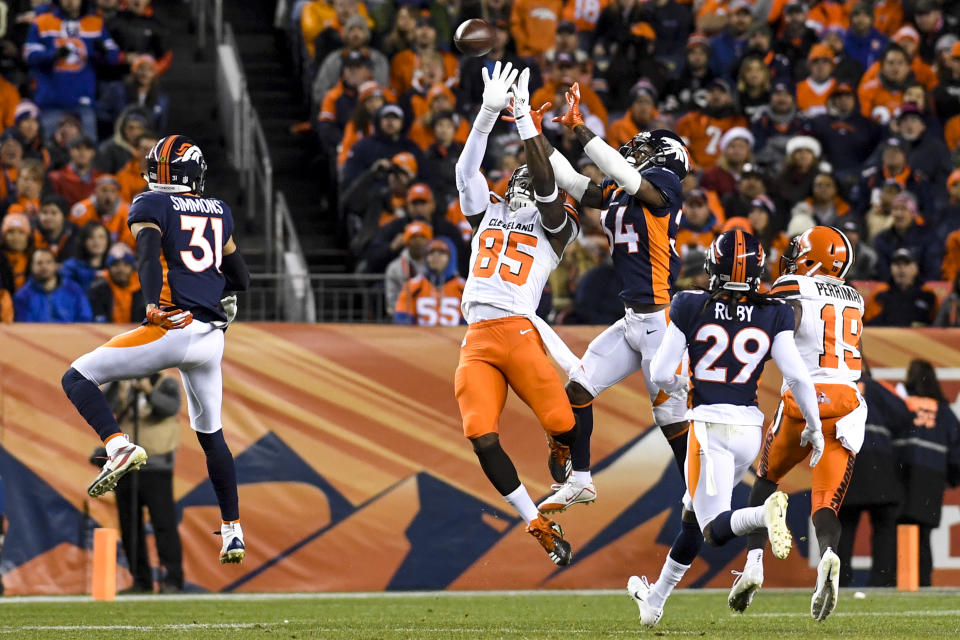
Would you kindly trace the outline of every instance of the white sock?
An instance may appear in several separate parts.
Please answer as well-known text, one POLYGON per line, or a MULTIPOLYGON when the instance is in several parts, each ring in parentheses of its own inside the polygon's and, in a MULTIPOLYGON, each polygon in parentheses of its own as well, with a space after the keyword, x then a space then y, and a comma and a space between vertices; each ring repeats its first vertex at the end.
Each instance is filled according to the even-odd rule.
POLYGON ((590 471, 577 471, 572 471, 572 476, 573 480, 579 484, 583 485, 587 485, 592 483, 592 476, 590 471))
POLYGON ((108 457, 112 457, 122 448, 130 445, 130 442, 125 434, 121 434, 117 436, 109 439, 105 444, 106 451, 108 457))
POLYGON ((647 601, 651 606, 657 609, 662 609, 667 599, 676 585, 680 582, 691 565, 683 565, 675 561, 668 555, 666 560, 663 566, 659 577, 650 592, 647 601))
POLYGON ((228 523, 221 523, 221 534, 226 535, 230 533, 235 533, 242 538, 243 535, 241 525, 239 521, 228 523))
POLYGON ((764 526, 764 507, 762 506, 744 508, 733 511, 730 522, 733 533, 738 536, 742 536, 751 532, 764 526))
POLYGON ((762 548, 758 549, 752 549, 748 550, 746 565, 755 564, 760 564, 762 568, 763 558, 763 551, 765 551, 762 548))
POLYGON ((519 515, 528 523, 538 519, 539 512, 529 495, 524 485, 521 483, 519 487, 503 498, 519 513, 519 515))

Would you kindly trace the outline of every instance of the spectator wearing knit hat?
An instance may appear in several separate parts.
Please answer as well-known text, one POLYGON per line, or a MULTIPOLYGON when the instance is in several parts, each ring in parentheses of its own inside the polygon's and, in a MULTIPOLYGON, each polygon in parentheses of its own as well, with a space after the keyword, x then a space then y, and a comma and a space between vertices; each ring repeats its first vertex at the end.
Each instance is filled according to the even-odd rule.
POLYGON ((416 179, 420 169, 417 159, 409 152, 401 152, 389 159, 380 159, 367 169, 348 187, 343 190, 339 197, 341 223, 345 226, 352 253, 356 256, 361 255, 380 228, 398 218, 406 215, 408 189, 416 179))
MULTIPOLYGON (((944 56, 946 62, 940 68, 940 82, 934 91, 933 96, 936 107, 936 112, 941 121, 945 123, 949 120, 960 114, 960 41, 953 43, 949 49, 948 55, 944 56)), ((955 148, 951 144, 951 149, 955 148)))
POLYGON ((623 117, 613 122, 607 131, 607 140, 611 146, 618 148, 633 138, 638 132, 651 129, 653 120, 659 115, 656 107, 658 95, 656 88, 647 79, 640 79, 631 89, 631 103, 623 117))
POLYGON ((870 157, 881 138, 882 129, 877 123, 861 114, 857 108, 856 97, 852 86, 845 83, 838 83, 834 87, 827 102, 827 112, 808 121, 806 128, 823 146, 823 159, 829 162, 843 190, 848 191, 861 177, 864 159, 870 157))
MULTIPOLYGON (((807 198, 811 193, 814 180, 819 170, 818 166, 821 153, 821 145, 816 139, 810 136, 796 136, 789 140, 786 147, 786 160, 782 170, 775 180, 771 191, 778 209, 782 211, 788 211, 794 204, 807 198)), ((787 221, 781 220, 778 228, 783 229, 787 221)))
POLYGON ((752 163, 752 148, 754 144, 754 138, 750 131, 744 127, 733 127, 724 133, 720 141, 721 156, 716 165, 705 171, 700 182, 702 188, 714 191, 721 199, 735 191, 744 164, 752 163))
POLYGON ((908 193, 903 193, 894 198, 891 208, 892 227, 876 235, 872 243, 878 255, 877 276, 879 280, 887 280, 890 275, 890 266, 894 253, 901 249, 908 249, 916 260, 919 268, 920 282, 939 279, 941 271, 943 245, 934 238, 929 228, 921 224, 918 217, 917 201, 908 193))
POLYGON ((407 280, 423 273, 426 269, 425 259, 427 246, 433 239, 433 231, 431 225, 425 221, 416 220, 406 223, 398 244, 401 248, 399 255, 390 262, 385 271, 385 308, 391 316, 397 306, 397 301, 404 284, 407 280))
POLYGON ((450 260, 450 248, 444 239, 434 239, 429 242, 426 249, 425 268, 423 272, 405 281, 399 294, 393 315, 395 324, 407 324, 423 326, 456 326, 465 322, 460 309, 465 280, 457 274, 450 260))
POLYGON ((351 51, 357 51, 370 59, 371 68, 374 80, 381 86, 386 87, 390 80, 390 63, 386 56, 379 50, 369 48, 370 36, 370 29, 365 18, 359 14, 348 19, 343 31, 343 47, 329 53, 322 62, 312 84, 312 94, 318 103, 325 94, 335 86, 342 74, 343 62, 351 51))
POLYGON ((0 227, 0 280, 12 295, 26 283, 29 266, 29 256, 32 249, 32 238, 29 218, 25 215, 20 213, 8 213, 2 220, 0 227))
POLYGON ((412 154, 417 160, 418 164, 422 162, 421 150, 416 144, 403 135, 404 113, 399 106, 392 104, 385 104, 377 113, 375 121, 375 133, 358 141, 351 150, 344 165, 341 177, 341 184, 345 186, 349 185, 368 168, 373 166, 377 160, 391 158, 398 153, 405 152, 412 154))
POLYGON ((709 65, 709 59, 710 47, 708 38, 704 34, 695 32, 689 36, 685 50, 685 60, 677 77, 669 80, 664 90, 663 109, 668 112, 682 115, 694 109, 705 107, 707 102, 707 86, 714 80, 715 76, 709 65))
POLYGON ((370 57, 361 51, 351 51, 345 55, 341 65, 341 75, 338 82, 319 99, 319 111, 316 118, 317 133, 321 136, 321 144, 326 144, 325 134, 329 128, 331 140, 338 135, 342 135, 347 123, 354 112, 358 102, 358 92, 360 86, 372 80, 372 63, 370 57))
POLYGON ((775 50, 784 55, 791 61, 793 77, 798 78, 803 77, 804 73, 807 53, 818 40, 817 33, 806 25, 806 8, 802 2, 791 0, 784 8, 782 25, 777 34, 775 50))
POLYGON ((38 107, 27 99, 19 103, 16 108, 13 132, 17 137, 23 147, 23 159, 38 159, 43 165, 47 169, 51 163, 51 157, 45 146, 39 118, 40 112, 38 107))
POLYGON ((134 277, 136 265, 136 257, 126 244, 115 244, 110 250, 105 261, 106 273, 91 284, 88 294, 94 322, 121 323, 139 323, 145 318, 145 304, 138 278, 134 277))
POLYGON ((931 188, 931 198, 936 203, 943 203, 946 199, 945 187, 947 178, 953 168, 950 153, 941 135, 928 127, 926 118, 921 110, 911 103, 905 103, 900 109, 896 117, 900 136, 907 154, 907 161, 912 170, 924 178, 931 188))
POLYGON ((836 82, 831 76, 835 68, 834 59, 834 51, 826 44, 818 43, 811 48, 807 58, 810 75, 796 86, 796 92, 797 108, 807 117, 811 117, 825 113, 828 98, 836 82))
POLYGON ((746 164, 742 166, 735 192, 726 195, 721 201, 722 209, 726 218, 737 217, 745 217, 749 212, 751 202, 759 196, 766 194, 766 185, 764 181, 764 176, 758 166, 754 164, 746 164))
POLYGON ((779 80, 773 83, 769 104, 764 107, 750 123, 750 129, 754 136, 754 146, 757 163, 768 169, 772 173, 779 173, 786 155, 786 145, 789 140, 802 133, 806 122, 800 115, 796 107, 792 85, 779 80))
POLYGON ((878 61, 888 41, 887 37, 878 31, 873 24, 873 9, 869 2, 860 1, 856 3, 851 10, 849 28, 844 37, 844 52, 861 65, 863 69, 869 68, 873 63, 878 61))
POLYGON ((869 325, 905 327, 930 326, 934 320, 937 309, 937 294, 925 286, 920 276, 917 260, 909 248, 901 248, 888 258, 889 272, 886 282, 876 289, 865 305, 864 322, 869 325))
POLYGON ((731 83, 719 78, 712 81, 708 87, 707 105, 702 109, 692 110, 677 121, 676 131, 684 140, 693 159, 699 168, 705 170, 713 166, 720 157, 719 141, 723 133, 736 126, 746 127, 747 123, 745 118, 739 114, 733 101, 731 83))
POLYGON ((423 222, 430 226, 434 237, 446 238, 452 248, 451 259, 461 274, 466 273, 469 260, 469 253, 459 228, 445 218, 445 211, 438 207, 431 189, 424 182, 411 185, 407 195, 406 215, 398 218, 381 227, 364 252, 363 270, 373 273, 380 272, 399 255, 404 246, 404 235, 407 224, 411 222, 423 222))
POLYGON ((862 214, 868 210, 876 197, 876 193, 887 180, 895 181, 902 190, 907 190, 917 198, 921 210, 930 210, 928 194, 929 188, 924 178, 914 173, 908 163, 903 141, 898 138, 887 138, 879 148, 880 160, 878 164, 863 170, 861 179, 851 194, 851 201, 857 213, 862 214))

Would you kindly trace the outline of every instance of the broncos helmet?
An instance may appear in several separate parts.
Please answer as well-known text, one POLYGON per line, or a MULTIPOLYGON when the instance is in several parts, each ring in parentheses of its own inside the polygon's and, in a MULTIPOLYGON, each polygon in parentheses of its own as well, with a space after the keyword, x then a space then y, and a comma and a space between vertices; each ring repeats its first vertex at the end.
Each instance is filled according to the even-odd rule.
POLYGON ((721 289, 736 291, 756 291, 760 285, 765 263, 765 253, 760 243, 754 236, 739 229, 734 229, 723 233, 717 237, 708 249, 704 267, 709 277, 709 290, 714 291, 721 289))
POLYGON ((660 167, 670 170, 682 181, 690 169, 690 160, 689 153, 681 138, 677 134, 665 129, 656 130, 638 133, 629 141, 620 147, 619 151, 624 158, 640 172, 653 167, 660 167))
POLYGON ((515 212, 521 208, 527 206, 534 206, 535 202, 532 177, 526 164, 521 164, 514 171, 510 178, 505 196, 508 208, 511 212, 515 212))
POLYGON ((201 149, 188 137, 175 134, 161 138, 147 156, 147 172, 144 176, 150 190, 168 193, 194 193, 202 196, 207 168, 201 149))

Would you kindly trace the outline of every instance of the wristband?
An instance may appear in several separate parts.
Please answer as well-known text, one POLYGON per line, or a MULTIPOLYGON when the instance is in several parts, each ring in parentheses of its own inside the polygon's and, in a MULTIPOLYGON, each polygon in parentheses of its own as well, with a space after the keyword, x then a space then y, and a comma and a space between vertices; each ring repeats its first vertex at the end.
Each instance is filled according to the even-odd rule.
POLYGON ((552 234, 556 234, 563 230, 567 224, 569 216, 565 215, 563 222, 559 226, 554 229, 548 228, 544 223, 541 215, 540 221, 541 227, 548 233, 552 234))
POLYGON ((557 198, 558 194, 558 188, 556 184, 554 184, 554 188, 551 194, 544 196, 538 195, 534 189, 534 196, 536 201, 543 203, 553 202, 557 198))
POLYGON ((496 113, 485 107, 482 106, 474 122, 474 128, 482 133, 489 134, 492 130, 500 114, 496 113))
POLYGON ((526 140, 537 137, 540 133, 528 112, 521 116, 516 117, 516 126, 521 139, 526 140))

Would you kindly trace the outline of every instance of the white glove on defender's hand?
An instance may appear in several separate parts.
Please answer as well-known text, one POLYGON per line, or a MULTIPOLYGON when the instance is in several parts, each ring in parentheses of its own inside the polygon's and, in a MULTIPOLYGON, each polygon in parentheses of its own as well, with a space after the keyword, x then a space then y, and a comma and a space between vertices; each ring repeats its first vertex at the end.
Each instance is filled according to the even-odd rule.
POLYGON ((800 446, 805 446, 809 443, 812 447, 812 451, 810 461, 810 468, 815 467, 819 461, 823 453, 825 443, 820 424, 812 425, 807 423, 801 435, 800 446))
POLYGON ((514 118, 519 119, 528 115, 530 111, 530 99, 528 86, 530 73, 528 68, 524 68, 517 78, 517 82, 511 89, 511 94, 512 98, 511 105, 514 118))
POLYGON ((482 76, 484 84, 483 99, 482 104, 483 108, 498 115, 508 105, 510 89, 519 71, 513 68, 512 63, 508 62, 501 69, 501 63, 497 60, 491 76, 486 67, 482 67, 482 76))
POLYGON ((237 301, 237 295, 232 295, 226 296, 220 300, 220 305, 226 317, 226 321, 216 321, 211 323, 218 328, 226 328, 235 318, 238 310, 237 301))

